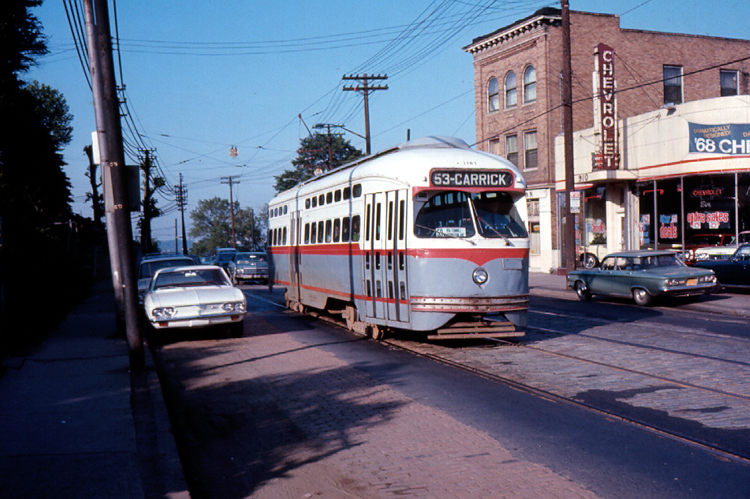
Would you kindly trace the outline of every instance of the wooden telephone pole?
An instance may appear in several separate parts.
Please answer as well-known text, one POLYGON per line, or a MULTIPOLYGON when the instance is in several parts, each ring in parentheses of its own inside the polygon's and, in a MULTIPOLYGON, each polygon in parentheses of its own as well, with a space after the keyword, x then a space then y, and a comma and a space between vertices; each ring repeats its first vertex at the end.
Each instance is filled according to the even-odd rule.
POLYGON ((368 97, 370 92, 378 90, 387 90, 389 86, 370 86, 369 82, 373 80, 383 80, 387 79, 387 75, 370 75, 365 74, 361 75, 352 75, 348 76, 344 75, 341 79, 346 80, 354 80, 361 81, 361 85, 347 87, 343 87, 343 91, 362 91, 364 98, 365 128, 366 152, 368 156, 371 154, 369 117, 369 108, 368 97))
POLYGON ((233 196, 232 191, 233 193, 232 185, 241 183, 239 180, 233 180, 232 176, 227 177, 222 177, 222 184, 229 184, 230 192, 230 207, 231 219, 232 241, 232 247, 236 249, 235 223, 234 216, 233 196))
POLYGON ((115 81, 107 0, 83 0, 97 133, 102 172, 110 181, 111 189, 105 189, 105 205, 107 213, 107 229, 116 301, 123 302, 117 306, 122 315, 117 322, 124 320, 131 369, 140 370, 146 365, 138 317, 138 299, 137 280, 135 275, 133 241, 127 183, 127 174, 125 162, 117 91, 115 81))
POLYGON ((571 196, 575 189, 574 174, 573 128, 572 95, 571 41, 570 30, 570 20, 568 0, 561 0, 562 14, 562 32, 563 44, 562 48, 563 70, 563 82, 562 97, 564 144, 566 209, 565 213, 564 248, 566 274, 572 272, 576 266, 575 221, 575 214, 571 209, 571 196))

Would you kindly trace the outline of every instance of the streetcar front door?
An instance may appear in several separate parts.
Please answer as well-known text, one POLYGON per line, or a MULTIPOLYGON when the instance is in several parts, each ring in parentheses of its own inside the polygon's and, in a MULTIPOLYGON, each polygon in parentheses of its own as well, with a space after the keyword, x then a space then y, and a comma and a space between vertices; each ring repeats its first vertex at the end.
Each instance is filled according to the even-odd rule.
POLYGON ((385 319, 384 248, 383 226, 385 197, 385 193, 365 194, 364 246, 363 263, 363 277, 366 305, 366 317, 370 318, 385 319))
POLYGON ((406 274, 406 255, 407 189, 385 192, 385 224, 383 237, 384 245, 383 280, 385 284, 384 292, 387 298, 387 313, 389 321, 409 322, 408 292, 406 274))
POLYGON ((287 291, 287 296, 289 300, 300 302, 300 267, 300 254, 299 256, 301 238, 300 231, 301 226, 300 213, 295 211, 291 211, 290 236, 290 249, 289 256, 290 282, 287 291))

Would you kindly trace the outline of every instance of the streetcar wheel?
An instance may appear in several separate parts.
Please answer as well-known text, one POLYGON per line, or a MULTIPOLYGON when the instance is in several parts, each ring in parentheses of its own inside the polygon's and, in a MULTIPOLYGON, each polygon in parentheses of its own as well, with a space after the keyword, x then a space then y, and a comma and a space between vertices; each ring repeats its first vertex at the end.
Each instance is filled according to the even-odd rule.
POLYGON ((384 328, 380 326, 376 325, 371 325, 370 328, 371 333, 371 337, 375 340, 379 341, 383 339, 384 337, 384 328))
POLYGON ((592 296, 588 289, 583 281, 577 281, 575 285, 575 289, 579 300, 584 301, 589 301, 592 296))
POLYGON ((586 254, 582 256, 582 261, 584 268, 589 269, 594 268, 598 266, 598 260, 596 256, 592 254, 588 253, 586 253, 586 254))
POLYGON ((633 292, 633 298, 637 305, 642 306, 647 306, 651 304, 653 298, 645 289, 639 288, 634 288, 632 294, 633 292))

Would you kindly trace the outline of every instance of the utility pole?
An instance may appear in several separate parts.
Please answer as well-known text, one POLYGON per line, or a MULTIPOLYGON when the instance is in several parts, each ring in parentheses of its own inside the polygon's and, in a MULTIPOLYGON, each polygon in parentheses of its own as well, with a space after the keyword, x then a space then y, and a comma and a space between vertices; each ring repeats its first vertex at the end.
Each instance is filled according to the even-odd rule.
MULTIPOLYGON (((177 200, 178 206, 180 210, 181 216, 182 242, 182 254, 187 254, 188 252, 187 248, 186 235, 184 214, 184 210, 187 203, 187 186, 182 184, 182 172, 179 175, 179 183, 177 195, 177 200)), ((176 252, 177 245, 175 245, 175 250, 176 252)))
POLYGON ((575 270, 576 264, 575 229, 575 216, 571 208, 571 197, 575 188, 574 175, 573 132, 572 91, 571 44, 570 20, 568 0, 561 0, 562 14, 563 86, 562 99, 564 143, 565 180, 566 209, 564 238, 566 269, 567 274, 575 270))
POLYGON ((131 370, 139 370, 145 367, 145 358, 138 317, 137 281, 135 276, 133 242, 127 187, 127 176, 124 154, 117 91, 115 81, 107 0, 83 0, 88 49, 97 131, 101 162, 104 171, 108 169, 111 181, 112 199, 107 205, 107 228, 111 257, 115 253, 116 258, 112 258, 112 271, 116 300, 120 291, 131 370))
POLYGON ((228 177, 222 177, 222 184, 229 184, 230 194, 230 208, 231 218, 232 240, 232 247, 236 249, 235 225, 234 218, 234 212, 232 188, 232 184, 239 184, 240 181, 232 179, 232 175, 228 177))
POLYGON ((372 80, 387 80, 387 75, 370 75, 364 74, 362 75, 352 75, 348 76, 344 75, 341 79, 346 80, 353 80, 362 81, 361 86, 342 87, 344 91, 362 91, 364 98, 365 129, 366 145, 366 155, 370 156, 371 152, 370 141, 369 110, 368 97, 370 92, 377 90, 387 90, 389 86, 369 86, 368 82, 372 80))
POLYGON ((333 145, 332 140, 331 127, 341 127, 340 125, 328 124, 324 124, 320 123, 313 126, 314 129, 318 129, 327 128, 328 159, 328 171, 333 170, 333 145))
POLYGON ((151 188, 151 169, 152 167, 151 154, 155 151, 147 149, 141 150, 144 154, 141 164, 141 169, 144 175, 143 214, 141 225, 141 243, 144 253, 150 253, 153 251, 151 233, 151 221, 154 214, 152 210, 152 199, 153 192, 151 188))

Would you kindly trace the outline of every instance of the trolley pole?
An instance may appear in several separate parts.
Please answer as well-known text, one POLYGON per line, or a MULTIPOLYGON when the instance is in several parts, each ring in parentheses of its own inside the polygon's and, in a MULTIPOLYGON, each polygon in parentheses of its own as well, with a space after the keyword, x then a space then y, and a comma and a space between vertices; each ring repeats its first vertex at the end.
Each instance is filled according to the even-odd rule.
POLYGON ((365 130, 366 144, 366 155, 370 156, 371 152, 370 139, 369 108, 368 97, 370 92, 378 90, 387 90, 389 86, 371 86, 367 83, 372 80, 386 80, 388 75, 370 75, 364 74, 362 75, 352 75, 348 76, 344 75, 341 79, 346 80, 353 80, 362 81, 361 86, 342 87, 344 91, 362 91, 364 98, 365 130))
MULTIPOLYGON (((83 0, 87 34, 97 131, 103 173, 109 172, 112 195, 111 203, 106 203, 107 219, 108 240, 115 243, 116 248, 110 248, 110 255, 116 254, 117 258, 112 259, 113 282, 116 288, 121 283, 125 329, 131 369, 140 371, 146 364, 138 317, 137 283, 134 267, 133 239, 127 185, 127 178, 117 93, 115 82, 107 0, 83 0)), ((118 299, 118 288, 114 296, 118 299)))
POLYGON ((568 0, 561 0, 562 13, 563 87, 562 97, 563 119, 565 174, 565 191, 566 201, 564 241, 566 269, 567 274, 575 270, 576 266, 575 225, 575 215, 571 209, 571 195, 575 188, 574 175, 573 134, 572 89, 571 46, 570 20, 568 0))

